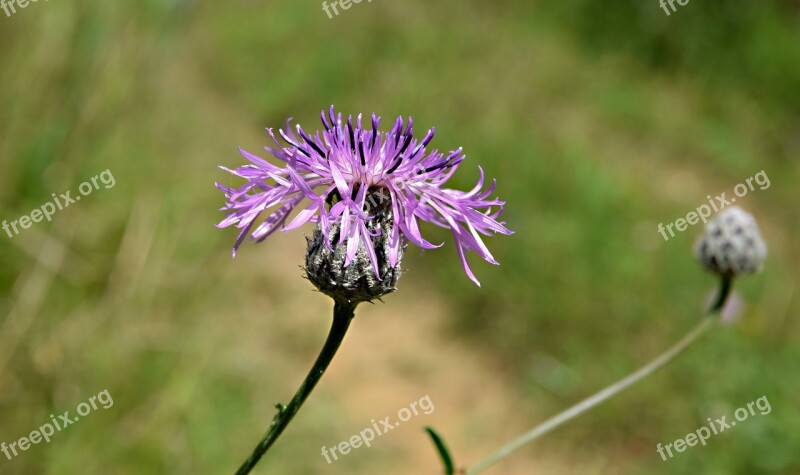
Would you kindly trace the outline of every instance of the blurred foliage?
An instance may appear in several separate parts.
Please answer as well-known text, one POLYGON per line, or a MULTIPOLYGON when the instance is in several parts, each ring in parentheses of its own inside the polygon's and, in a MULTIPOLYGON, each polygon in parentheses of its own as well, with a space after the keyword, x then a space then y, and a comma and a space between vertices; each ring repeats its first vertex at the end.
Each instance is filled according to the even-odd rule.
POLYGON ((761 105, 769 109, 774 107, 792 112, 800 109, 800 33, 797 27, 797 16, 800 11, 800 4, 794 0, 705 2, 693 1, 682 7, 675 2, 676 11, 667 16, 661 8, 654 8, 654 3, 631 0, 604 3, 585 0, 566 0, 561 2, 551 2, 544 7, 560 22, 570 22, 575 36, 593 53, 624 53, 634 57, 641 64, 662 73, 681 71, 696 75, 709 85, 742 90, 757 97, 761 105))
MULTIPOLYGON (((796 1, 690 2, 668 18, 654 1, 593 2, 586 0, 496 2, 454 0, 362 3, 330 21, 315 2, 241 1, 225 3, 154 0, 132 3, 90 1, 36 3, 8 18, 0 16, 0 219, 14 219, 108 167, 118 183, 12 239, 0 235, 0 441, 12 441, 106 387, 115 398, 114 412, 101 413, 10 462, 0 458, 1 473, 224 473, 240 463, 270 419, 273 399, 293 387, 317 346, 319 320, 303 316, 309 297, 294 265, 300 261, 263 246, 232 263, 228 254, 234 233, 213 229, 222 200, 212 183, 231 179, 214 167, 237 165, 236 145, 256 151, 267 139, 260 128, 280 126, 288 116, 312 127, 319 109, 334 103, 343 111, 414 116, 420 130, 435 125, 439 149, 465 148, 468 158, 453 183, 469 188, 482 164, 508 205, 505 219, 516 235, 486 240, 502 266, 474 262, 480 290, 463 275, 447 234, 435 228, 423 232, 448 244, 434 252, 410 251, 401 290, 386 304, 404 306, 415 286, 436 288, 452 313, 448 336, 472 348, 515 383, 508 418, 530 417, 531 425, 626 374, 668 346, 694 324, 715 281, 696 266, 690 253, 697 226, 665 242, 655 230, 764 169, 771 179, 770 189, 752 191, 741 204, 756 215, 771 249, 765 273, 736 283, 747 304, 739 324, 720 328, 659 374, 525 450, 533 457, 556 452, 565 460, 603 460, 597 473, 795 474, 800 470, 800 381, 800 328, 796 296, 800 119, 800 15, 796 1), (655 452, 656 443, 668 443, 764 394, 773 411, 664 463, 655 452)), ((331 442, 344 416, 322 387, 262 473, 375 473, 376 460, 354 457, 330 466, 308 455, 307 440, 331 442)), ((458 447, 478 438, 487 452, 506 441, 490 430, 460 435, 438 425, 460 462, 458 447)), ((301 236, 276 237, 271 246, 302 249, 301 236)), ((380 452, 392 466, 403 464, 389 452, 380 452)))

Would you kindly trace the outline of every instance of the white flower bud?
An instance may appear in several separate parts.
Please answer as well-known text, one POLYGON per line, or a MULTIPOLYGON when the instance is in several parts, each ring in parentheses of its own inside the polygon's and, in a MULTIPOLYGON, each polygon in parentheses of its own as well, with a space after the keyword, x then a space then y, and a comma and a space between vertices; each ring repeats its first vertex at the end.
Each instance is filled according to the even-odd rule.
POLYGON ((706 224, 704 233, 696 243, 695 252, 698 259, 706 268, 724 277, 731 277, 755 273, 760 270, 767 256, 767 250, 766 245, 760 234, 756 221, 751 215, 740 208, 735 206, 726 208, 706 224))

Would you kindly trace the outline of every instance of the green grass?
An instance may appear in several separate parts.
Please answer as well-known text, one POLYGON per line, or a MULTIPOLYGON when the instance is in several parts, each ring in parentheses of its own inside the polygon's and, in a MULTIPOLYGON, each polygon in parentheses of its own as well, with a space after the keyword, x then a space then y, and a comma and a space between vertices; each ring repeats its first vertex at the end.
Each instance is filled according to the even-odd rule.
MULTIPOLYGON (((335 103, 343 112, 414 115, 419 130, 435 125, 439 149, 465 148, 468 158, 453 182, 470 187, 481 163, 508 204, 505 220, 517 234, 487 240, 500 266, 473 261, 482 289, 464 277, 447 234, 431 227, 426 235, 449 243, 435 252, 410 251, 400 292, 386 300, 400 308, 423 286, 434 290, 450 314, 445 337, 472 348, 508 376, 508 418, 530 417, 531 425, 626 374, 675 341, 700 317, 703 301, 716 282, 695 264, 690 251, 698 226, 665 243, 655 230, 763 169, 771 178, 771 188, 750 193, 740 204, 756 215, 771 251, 764 274, 736 283, 747 304, 740 323, 718 329, 665 370, 531 447, 518 457, 598 461, 602 473, 792 474, 800 470, 799 362, 797 208, 800 93, 800 13, 792 2, 734 2, 724 7, 691 2, 669 18, 653 2, 514 2, 508 6, 480 1, 394 2, 375 0, 329 20, 317 2, 81 2, 39 2, 9 18, 0 16, 0 219, 14 219, 108 168, 118 182, 14 238, 0 237, 0 442, 14 440, 107 387, 116 404, 10 462, 0 455, 1 473, 232 473, 266 427, 275 398, 286 398, 321 342, 323 298, 309 292, 297 269, 304 244, 300 233, 278 237, 230 261, 233 232, 214 230, 223 198, 212 183, 231 179, 215 167, 240 163, 235 146, 256 150, 267 140, 262 128, 281 125, 288 116, 312 129, 320 109, 335 103), (656 443, 668 443, 764 394, 773 410, 664 464, 655 452, 656 443)), ((380 473, 383 464, 404 464, 390 444, 327 466, 315 447, 338 440, 381 412, 341 413, 347 390, 322 387, 258 473, 380 473)), ((487 454, 505 441, 497 430, 468 434, 437 425, 459 462, 459 448, 478 438, 487 454)), ((420 393, 437 389, 435 378, 420 393)), ((474 380, 476 393, 487 382, 474 380)))

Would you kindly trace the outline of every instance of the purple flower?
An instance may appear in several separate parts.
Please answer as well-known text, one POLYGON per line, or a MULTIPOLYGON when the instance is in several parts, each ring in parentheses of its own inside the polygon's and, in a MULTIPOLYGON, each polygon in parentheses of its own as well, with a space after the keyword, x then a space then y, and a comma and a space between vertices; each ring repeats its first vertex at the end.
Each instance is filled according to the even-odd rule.
POLYGON ((319 223, 327 244, 331 246, 328 231, 332 222, 341 225, 337 245, 346 244, 345 268, 352 261, 362 243, 366 245, 375 276, 379 275, 377 261, 371 239, 378 230, 368 224, 372 218, 369 210, 378 205, 374 197, 391 205, 393 218, 387 253, 391 266, 396 266, 400 249, 406 240, 424 249, 440 247, 424 239, 420 232, 418 219, 452 230, 464 271, 476 284, 480 285, 470 269, 465 255, 467 251, 474 251, 489 263, 498 264, 480 237, 491 233, 512 234, 505 224, 497 220, 504 207, 505 202, 490 197, 496 185, 495 181, 484 188, 484 172, 480 169, 480 179, 474 188, 467 192, 443 187, 464 159, 461 148, 445 154, 427 148, 434 135, 434 129, 429 130, 421 141, 413 138, 411 117, 406 124, 400 116, 389 132, 379 132, 380 118, 372 115, 371 127, 363 128, 361 114, 354 122, 351 115, 344 124, 341 113, 336 116, 333 105, 327 115, 323 110, 321 117, 324 130, 310 136, 298 124, 295 135, 290 126, 291 118, 279 133, 286 145, 280 143, 272 129, 267 129, 276 146, 264 148, 282 163, 279 167, 240 148, 240 152, 250 163, 234 170, 223 169, 248 181, 240 188, 216 186, 226 194, 228 216, 217 225, 221 228, 234 225, 241 230, 233 248, 233 255, 247 235, 251 233, 251 239, 261 242, 278 229, 292 230, 308 222, 319 223), (287 225, 289 214, 305 200, 309 201, 287 225), (267 218, 252 230, 263 213, 267 218))

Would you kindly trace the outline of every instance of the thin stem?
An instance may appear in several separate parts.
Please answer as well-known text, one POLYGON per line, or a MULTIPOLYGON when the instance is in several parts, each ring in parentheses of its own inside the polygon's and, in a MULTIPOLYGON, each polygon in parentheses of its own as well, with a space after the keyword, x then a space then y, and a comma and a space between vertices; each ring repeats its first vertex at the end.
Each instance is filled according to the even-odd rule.
POLYGON ((278 405, 278 412, 275 416, 267 432, 249 457, 237 471, 236 475, 248 475, 265 453, 271 447, 291 421, 314 388, 329 365, 344 338, 354 314, 355 308, 357 304, 343 301, 336 301, 334 308, 332 325, 326 341, 317 359, 305 379, 288 406, 278 405))
POLYGON ((474 475, 482 472, 528 443, 556 428, 566 422, 589 410, 648 376, 672 360, 680 354, 696 340, 710 329, 716 321, 715 316, 722 308, 731 290, 732 278, 722 277, 720 288, 715 304, 708 310, 706 317, 679 341, 666 351, 646 365, 633 373, 542 423, 498 450, 463 471, 464 475, 474 475))
POLYGON ((732 289, 733 277, 728 275, 726 275, 721 277, 720 289, 714 304, 712 306, 708 311, 708 315, 714 314, 721 311, 732 289))

